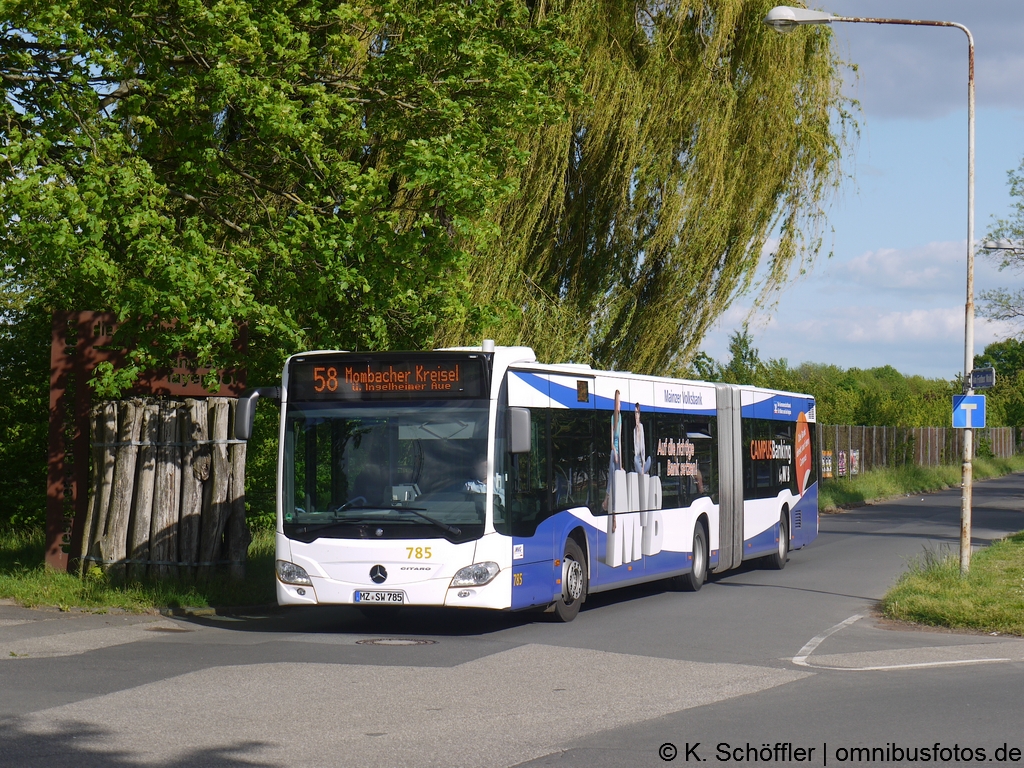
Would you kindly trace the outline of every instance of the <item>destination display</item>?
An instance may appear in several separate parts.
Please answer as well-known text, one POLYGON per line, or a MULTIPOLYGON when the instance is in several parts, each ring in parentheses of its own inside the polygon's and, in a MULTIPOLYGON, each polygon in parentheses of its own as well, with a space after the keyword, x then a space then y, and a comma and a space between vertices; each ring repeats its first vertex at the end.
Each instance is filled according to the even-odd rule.
POLYGON ((289 381, 289 397, 293 400, 361 400, 431 398, 472 398, 485 396, 483 360, 478 357, 417 359, 357 358, 351 359, 331 359, 302 361, 292 364, 289 381))

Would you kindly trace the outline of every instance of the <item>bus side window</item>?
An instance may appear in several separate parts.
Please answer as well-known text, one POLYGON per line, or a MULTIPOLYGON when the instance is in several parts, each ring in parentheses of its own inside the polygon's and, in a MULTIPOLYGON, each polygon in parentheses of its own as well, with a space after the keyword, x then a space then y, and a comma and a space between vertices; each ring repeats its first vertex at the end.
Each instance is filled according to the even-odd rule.
POLYGON ((687 440, 693 451, 692 463, 696 466, 696 471, 687 476, 685 484, 687 505, 698 498, 709 496, 717 503, 718 480, 717 475, 717 433, 715 421, 710 416, 688 416, 685 426, 687 440))
POLYGON ((790 422, 750 418, 743 421, 742 434, 744 497, 748 499, 770 498, 787 489, 796 494, 797 487, 793 463, 794 441, 794 424, 790 422))
POLYGON ((600 474, 595 483, 595 468, 604 465, 604 476, 606 477, 609 458, 607 448, 595 450, 594 433, 594 413, 590 411, 554 410, 550 412, 551 438, 552 484, 551 505, 552 511, 585 506, 590 508, 595 514, 599 514, 604 492, 603 486, 598 495, 596 486, 600 481, 600 474))
POLYGON ((531 449, 529 453, 508 454, 509 469, 508 500, 507 512, 510 516, 512 535, 531 537, 539 524, 550 515, 548 475, 548 411, 544 409, 533 409, 531 421, 531 449))
POLYGON ((686 491, 683 478, 678 473, 681 461, 680 450, 686 439, 685 426, 682 415, 672 414, 658 414, 656 418, 656 440, 651 473, 660 476, 662 492, 662 509, 680 508, 686 505, 686 491))

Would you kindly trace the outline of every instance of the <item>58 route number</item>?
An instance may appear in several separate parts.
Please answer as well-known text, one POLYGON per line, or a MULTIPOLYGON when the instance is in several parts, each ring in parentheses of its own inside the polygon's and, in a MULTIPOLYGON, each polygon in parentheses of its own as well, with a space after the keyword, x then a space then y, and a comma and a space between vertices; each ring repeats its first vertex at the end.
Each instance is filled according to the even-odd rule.
POLYGON ((321 393, 325 391, 333 392, 337 391, 338 387, 337 369, 333 367, 318 366, 313 368, 314 388, 314 392, 321 393))

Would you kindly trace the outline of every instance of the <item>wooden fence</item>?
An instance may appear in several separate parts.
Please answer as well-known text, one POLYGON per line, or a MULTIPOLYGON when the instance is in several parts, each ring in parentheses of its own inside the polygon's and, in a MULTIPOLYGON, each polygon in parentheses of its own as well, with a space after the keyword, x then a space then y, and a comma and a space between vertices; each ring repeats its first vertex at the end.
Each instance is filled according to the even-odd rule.
MULTIPOLYGON (((949 427, 923 427, 917 428, 872 426, 824 425, 818 424, 817 434, 821 463, 821 478, 826 479, 851 476, 874 468, 912 465, 931 466, 960 463, 963 455, 963 430, 949 427)), ((975 430, 974 446, 976 455, 990 455, 1006 458, 1019 453, 1021 440, 1024 436, 1021 429, 1013 427, 994 427, 975 430)))
POLYGON ((219 566, 228 565, 234 578, 242 578, 250 536, 245 518, 245 442, 230 439, 237 399, 213 397, 206 399, 147 398, 105 402, 94 407, 91 414, 92 476, 81 551, 77 553, 86 567, 99 565, 116 577, 139 580, 143 578, 204 577, 219 566))

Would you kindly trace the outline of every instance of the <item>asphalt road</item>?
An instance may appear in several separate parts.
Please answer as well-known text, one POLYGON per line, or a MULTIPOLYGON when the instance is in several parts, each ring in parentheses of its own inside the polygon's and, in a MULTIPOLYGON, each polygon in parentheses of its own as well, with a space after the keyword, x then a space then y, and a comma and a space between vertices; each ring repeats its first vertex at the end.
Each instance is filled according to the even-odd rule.
MULTIPOLYGON (((914 556, 958 546, 959 493, 951 490, 823 517, 818 541, 792 556, 782 573, 747 567, 713 579, 697 594, 672 593, 661 583, 593 596, 573 624, 556 624, 536 614, 439 613, 409 608, 392 621, 371 623, 352 609, 300 609, 238 615, 177 618, 28 610, 0 604, 0 766, 165 766, 651 766, 682 763, 815 765, 983 762, 1024 764, 1024 639, 914 630, 885 625, 872 613, 873 605, 914 556)), ((1024 528, 1024 475, 979 483, 975 489, 975 545, 1024 528)))

